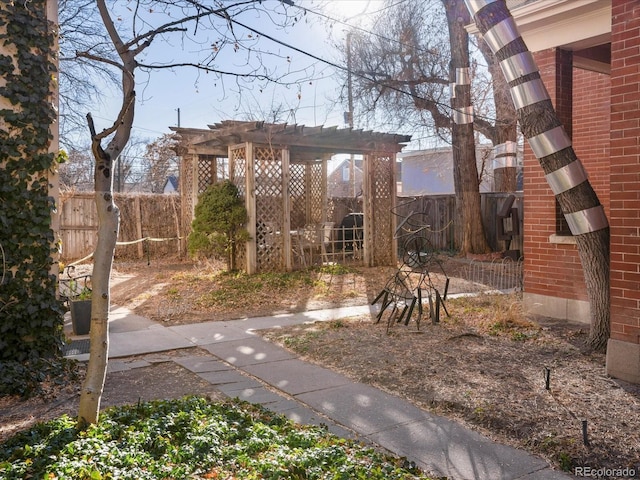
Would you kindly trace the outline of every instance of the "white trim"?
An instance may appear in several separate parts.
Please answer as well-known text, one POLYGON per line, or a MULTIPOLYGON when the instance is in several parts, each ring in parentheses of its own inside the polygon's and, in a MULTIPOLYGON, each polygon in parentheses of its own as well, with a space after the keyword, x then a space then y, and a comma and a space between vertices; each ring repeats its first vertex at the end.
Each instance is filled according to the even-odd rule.
MULTIPOLYGON (((610 42, 611 28, 611 0, 539 0, 513 9, 511 13, 528 48, 532 52, 539 51, 555 47, 562 47, 573 50, 577 50, 610 42)), ((473 23, 466 28, 472 35, 480 32, 473 23)))
POLYGON ((554 244, 576 245, 576 239, 574 236, 570 235, 563 235, 553 234, 549 236, 549 243, 554 244))

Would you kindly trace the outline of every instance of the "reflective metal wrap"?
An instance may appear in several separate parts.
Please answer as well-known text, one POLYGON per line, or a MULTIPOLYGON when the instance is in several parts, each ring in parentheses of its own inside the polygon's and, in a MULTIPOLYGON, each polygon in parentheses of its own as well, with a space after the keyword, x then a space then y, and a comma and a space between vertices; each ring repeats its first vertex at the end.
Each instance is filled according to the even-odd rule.
POLYGON ((449 84, 450 90, 450 98, 456 98, 456 93, 455 91, 456 83, 451 83, 449 84))
POLYGON ((528 139, 529 144, 534 152, 535 156, 539 159, 557 152, 570 146, 572 142, 561 125, 552 129, 542 133, 534 137, 528 139))
POLYGON ((573 235, 580 235, 604 229, 608 227, 608 222, 603 208, 600 204, 599 206, 568 214, 565 214, 565 218, 570 229, 573 235))
POLYGON ((510 153, 517 153, 517 143, 512 141, 507 141, 497 145, 493 147, 494 155, 497 156, 502 155, 510 153))
POLYGON ((487 5, 494 2, 496 0, 465 0, 465 5, 466 3, 467 9, 472 13, 470 14, 474 15, 481 9, 487 5))
POLYGON ((511 95, 516 109, 518 109, 546 100, 550 98, 542 80, 538 79, 535 79, 516 86, 515 86, 510 89, 511 95))
POLYGON ((517 167, 517 157, 509 155, 511 156, 506 156, 494 158, 492 166, 494 170, 501 168, 517 167))
POLYGON ((469 67, 465 67, 463 68, 456 68, 455 72, 456 78, 456 84, 461 85, 469 85, 470 83, 469 67))
POLYGON ((505 46, 521 36, 518 32, 516 24, 512 17, 507 17, 486 32, 483 37, 494 53, 498 51, 505 46))
POLYGON ((525 75, 538 71, 538 69, 532 54, 528 51, 513 55, 499 63, 508 83, 525 75))
POLYGON ((453 122, 459 125, 472 123, 474 117, 473 110, 473 106, 469 106, 453 110, 453 122))
POLYGON ((588 179, 587 174, 582 164, 578 159, 557 170, 546 175, 546 179, 554 194, 557 195, 571 189, 587 180, 588 179))

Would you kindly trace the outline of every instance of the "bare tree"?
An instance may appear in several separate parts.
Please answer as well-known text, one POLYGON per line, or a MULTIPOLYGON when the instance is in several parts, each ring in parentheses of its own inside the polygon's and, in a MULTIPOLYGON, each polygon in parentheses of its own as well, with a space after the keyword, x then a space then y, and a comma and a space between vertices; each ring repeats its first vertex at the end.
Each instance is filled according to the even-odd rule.
POLYGON ((500 62, 514 58, 514 62, 505 62, 504 74, 509 80, 521 128, 544 172, 575 238, 584 274, 591 311, 591 325, 588 343, 594 350, 605 350, 610 331, 610 286, 609 273, 610 251, 610 229, 602 206, 574 150, 541 80, 537 66, 521 36, 504 0, 468 1, 469 12, 473 13, 476 24, 483 35, 502 22, 502 28, 485 38, 500 62), (518 68, 509 68, 516 63, 518 68))
MULTIPOLYGON (((113 164, 129 141, 134 118, 136 99, 135 72, 166 68, 193 67, 208 72, 220 81, 225 75, 232 75, 239 84, 244 80, 259 83, 297 81, 308 73, 290 68, 279 72, 277 64, 268 69, 263 60, 269 53, 259 47, 259 34, 240 20, 242 13, 249 11, 265 19, 289 21, 286 8, 280 1, 256 2, 252 0, 201 2, 194 0, 143 0, 108 3, 104 0, 96 0, 96 6, 109 39, 97 38, 94 44, 76 54, 78 59, 100 63, 106 68, 116 70, 121 77, 122 99, 118 114, 112 125, 101 131, 96 130, 92 115, 86 115, 92 141, 92 151, 96 161, 95 172, 95 199, 99 218, 98 240, 94 257, 93 289, 90 342, 90 358, 85 381, 82 387, 78 417, 79 423, 97 423, 101 398, 105 380, 109 345, 108 326, 110 295, 110 277, 119 225, 119 211, 113 200, 113 164), (152 43, 166 41, 175 35, 182 44, 188 43, 203 55, 197 60, 158 61, 145 57, 152 43), (231 72, 218 67, 217 58, 229 48, 239 61, 231 72)), ((89 2, 85 7, 90 8, 94 2, 89 2)))
POLYGON ((104 25, 93 0, 58 0, 59 17, 59 100, 60 104, 59 129, 61 142, 71 150, 83 150, 86 137, 82 138, 86 131, 86 121, 83 113, 93 101, 102 98, 106 90, 118 91, 120 82, 118 72, 103 62, 93 62, 81 57, 76 56, 76 52, 91 51, 96 55, 117 62, 117 54, 108 41, 104 25))
MULTIPOLYGON (((352 32, 351 49, 345 53, 352 66, 354 89, 353 95, 369 121, 376 121, 383 116, 398 127, 412 128, 422 133, 428 131, 441 142, 452 144, 458 217, 461 221, 456 224, 460 248, 463 252, 483 253, 489 250, 482 224, 480 212, 479 179, 475 155, 475 132, 479 132, 495 144, 503 143, 505 130, 497 125, 508 124, 515 142, 515 116, 494 121, 486 117, 473 115, 471 107, 484 98, 502 102, 503 98, 470 88, 480 66, 470 60, 469 41, 464 22, 468 14, 461 0, 410 0, 398 4, 390 2, 381 14, 373 29, 375 33, 352 32)), ((486 110, 503 113, 514 107, 510 103, 486 110)), ((511 173, 515 181, 515 168, 511 173)))
POLYGON ((162 193, 164 185, 170 176, 178 177, 179 171, 178 157, 174 150, 177 146, 177 142, 174 134, 166 134, 147 145, 143 158, 144 178, 144 182, 149 186, 152 193, 162 193))
POLYGON ((351 65, 351 76, 353 95, 358 107, 358 122, 381 125, 394 129, 411 127, 415 132, 426 128, 446 141, 450 141, 450 122, 448 89, 449 85, 449 52, 448 37, 441 35, 433 35, 433 31, 443 32, 446 28, 446 18, 440 3, 411 0, 396 6, 391 5, 382 12, 371 29, 373 33, 358 29, 349 32, 349 49, 343 48, 346 63, 351 65))
POLYGON ((62 188, 82 190, 92 188, 93 181, 92 174, 94 170, 94 160, 91 154, 91 150, 87 148, 85 149, 71 149, 68 153, 68 158, 66 162, 61 164, 59 168, 59 177, 62 188))
POLYGON ((461 251, 467 253, 486 253, 490 251, 482 223, 481 206, 475 144, 473 108, 471 98, 471 90, 469 48, 469 38, 465 26, 469 21, 469 15, 463 2, 458 0, 442 0, 445 7, 448 28, 451 57, 450 70, 452 121, 451 137, 453 150, 454 180, 456 192, 456 202, 462 223, 462 236, 461 251))
MULTIPOLYGON (((492 132, 490 138, 495 147, 494 152, 497 164, 494 169, 494 191, 513 192, 517 190, 517 169, 516 165, 518 136, 517 118, 507 83, 494 54, 484 41, 477 42, 478 48, 487 64, 489 75, 488 81, 491 91, 492 102, 480 102, 474 101, 474 107, 490 106, 482 115, 478 111, 475 118, 476 129, 480 125, 484 125, 483 132, 492 132), (492 125, 486 118, 496 118, 492 125)), ((478 74, 475 78, 481 78, 478 74)), ((479 79, 476 84, 480 83, 479 79)))
POLYGON ((144 167, 143 153, 146 149, 149 140, 147 139, 132 135, 129 141, 119 156, 114 164, 114 187, 117 192, 144 191, 151 191, 146 184, 143 171, 144 167))

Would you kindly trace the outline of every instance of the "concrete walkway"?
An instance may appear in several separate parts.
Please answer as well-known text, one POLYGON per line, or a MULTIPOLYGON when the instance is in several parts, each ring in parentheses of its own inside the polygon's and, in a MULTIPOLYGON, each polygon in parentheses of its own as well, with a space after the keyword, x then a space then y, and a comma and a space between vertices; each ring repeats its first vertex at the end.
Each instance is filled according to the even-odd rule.
MULTIPOLYGON (((405 457, 430 474, 455 480, 470 479, 507 479, 548 480, 574 478, 566 474, 552 470, 544 460, 514 448, 499 444, 450 420, 426 412, 404 400, 367 385, 354 382, 341 374, 301 360, 294 355, 254 334, 256 330, 309 322, 337 319, 371 312, 372 307, 364 306, 238 320, 165 327, 122 308, 114 308, 110 322, 109 372, 149 365, 143 361, 117 360, 124 357, 198 346, 210 352, 211 356, 182 356, 173 360, 212 384, 215 389, 230 397, 258 403, 299 423, 325 424, 334 434, 376 444, 401 457, 405 457)), ((88 354, 67 355, 82 361, 88 360, 88 354)), ((73 337, 76 342, 89 337, 73 337)))

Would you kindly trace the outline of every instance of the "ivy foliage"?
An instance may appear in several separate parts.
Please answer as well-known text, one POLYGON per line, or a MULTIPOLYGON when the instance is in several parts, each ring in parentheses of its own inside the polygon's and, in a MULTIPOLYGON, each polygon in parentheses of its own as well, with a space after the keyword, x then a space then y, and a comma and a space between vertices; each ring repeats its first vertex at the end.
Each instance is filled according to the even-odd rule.
POLYGON ((287 419, 255 405, 235 401, 212 403, 200 397, 187 397, 178 400, 158 401, 109 408, 101 414, 101 423, 79 431, 76 421, 66 416, 36 426, 15 436, 0 446, 0 477, 8 480, 29 478, 150 480, 175 478, 226 479, 389 480, 429 480, 427 476, 405 459, 390 456, 358 442, 335 437, 322 427, 298 425, 287 419))
POLYGON ((49 173, 56 165, 56 158, 49 150, 52 138, 50 127, 56 122, 56 113, 51 101, 51 90, 54 71, 54 29, 46 17, 46 0, 17 0, 12 2, 0 2, 0 79, 0 156, 0 276, 0 395, 10 393, 30 393, 37 389, 37 385, 57 368, 62 368, 61 349, 63 342, 63 308, 56 296, 57 277, 51 273, 54 262, 55 240, 51 222, 56 201, 50 196, 49 173))
POLYGON ((188 250, 190 255, 194 257, 199 255, 207 257, 211 256, 226 259, 230 269, 234 269, 233 260, 235 256, 235 247, 247 241, 250 237, 244 226, 247 221, 247 212, 242 199, 236 186, 229 179, 209 186, 199 197, 195 210, 194 219, 192 223, 192 231, 188 238, 188 250))

